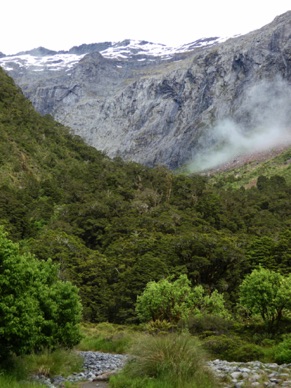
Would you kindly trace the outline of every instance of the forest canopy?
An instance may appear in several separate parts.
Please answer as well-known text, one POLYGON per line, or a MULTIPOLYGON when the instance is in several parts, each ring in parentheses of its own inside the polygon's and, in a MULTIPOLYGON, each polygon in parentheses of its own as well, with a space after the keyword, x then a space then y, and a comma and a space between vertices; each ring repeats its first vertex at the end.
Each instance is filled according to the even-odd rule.
MULTIPOLYGON (((79 138, 49 116, 40 116, 7 75, 0 69, 0 222, 11 241, 19 243, 19 255, 36 266, 34 256, 39 259, 44 272, 48 271, 48 259, 59 266, 61 279, 71 282, 79 288, 83 307, 83 318, 88 321, 139 322, 135 308, 137 299, 150 281, 157 281, 171 276, 174 281, 182 274, 186 275, 193 287, 201 285, 210 294, 215 290, 223 295, 226 303, 230 307, 237 302, 240 285, 245 276, 261 265, 285 276, 289 274, 291 262, 291 205, 290 166, 287 162, 291 157, 289 150, 280 156, 284 170, 284 177, 280 175, 282 168, 265 175, 252 172, 251 185, 240 186, 237 178, 221 177, 215 181, 211 177, 173 172, 162 166, 151 168, 118 158, 112 159, 86 144, 79 138), (229 186, 235 180, 236 186, 229 186)), ((36 308, 32 303, 31 310, 36 308)))

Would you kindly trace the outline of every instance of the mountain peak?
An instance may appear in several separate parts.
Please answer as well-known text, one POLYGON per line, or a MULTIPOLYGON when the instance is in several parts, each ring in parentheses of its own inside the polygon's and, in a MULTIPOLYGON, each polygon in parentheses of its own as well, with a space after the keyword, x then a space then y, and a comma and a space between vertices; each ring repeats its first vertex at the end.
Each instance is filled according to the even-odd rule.
POLYGON ((54 55, 58 52, 51 50, 41 46, 28 51, 23 51, 16 54, 17 55, 30 55, 38 57, 53 55, 54 55))
POLYGON ((152 166, 158 164, 176 168, 188 163, 193 171, 217 165, 244 153, 254 152, 290 139, 291 104, 290 77, 290 33, 291 11, 256 31, 230 39, 221 39, 215 36, 202 38, 178 47, 172 47, 143 40, 125 39, 119 42, 92 43, 74 47, 68 51, 50 52, 43 48, 32 50, 30 54, 0 58, 0 63, 12 76, 39 112, 52 115, 59 121, 69 127, 89 144, 104 152, 111 157, 118 155, 125 159, 152 166), (39 56, 31 54, 44 54, 39 56))

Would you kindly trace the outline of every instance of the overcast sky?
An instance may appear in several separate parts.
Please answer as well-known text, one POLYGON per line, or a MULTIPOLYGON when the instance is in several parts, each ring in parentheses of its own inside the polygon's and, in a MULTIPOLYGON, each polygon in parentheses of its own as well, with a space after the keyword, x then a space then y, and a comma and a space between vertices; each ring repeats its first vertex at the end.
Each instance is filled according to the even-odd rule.
POLYGON ((11 54, 41 46, 54 50, 68 49, 76 45, 108 41, 119 41, 127 38, 144 40, 174 46, 189 43, 199 38, 214 36, 227 37, 248 32, 259 28, 269 23, 277 16, 291 9, 291 0, 245 0, 241 1, 227 0, 148 0, 144 1, 132 0, 6 0, 1 4, 0 43, 0 51, 6 54, 11 54))

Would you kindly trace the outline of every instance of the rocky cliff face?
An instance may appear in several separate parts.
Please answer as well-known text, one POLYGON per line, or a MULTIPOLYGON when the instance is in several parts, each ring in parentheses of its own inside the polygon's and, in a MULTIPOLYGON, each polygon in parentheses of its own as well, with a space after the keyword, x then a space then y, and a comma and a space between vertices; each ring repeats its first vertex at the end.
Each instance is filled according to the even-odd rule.
MULTIPOLYGON (((42 65, 38 62, 25 66, 25 55, 16 59, 4 57, 0 62, 20 86, 39 112, 52 115, 60 122, 70 127, 88 143, 112 157, 117 156, 149 165, 163 164, 175 169, 203 154, 207 156, 208 149, 222 150, 226 143, 231 150, 236 142, 248 149, 255 140, 262 147, 273 142, 286 141, 290 134, 291 126, 291 27, 291 11, 278 17, 270 24, 257 31, 221 42, 215 38, 198 42, 172 52, 162 47, 158 51, 129 50, 130 42, 123 42, 124 52, 116 56, 113 44, 85 45, 72 49, 66 67, 58 66, 64 59, 65 53, 49 53, 51 60, 42 65)), ((147 42, 139 42, 146 47, 147 42)))

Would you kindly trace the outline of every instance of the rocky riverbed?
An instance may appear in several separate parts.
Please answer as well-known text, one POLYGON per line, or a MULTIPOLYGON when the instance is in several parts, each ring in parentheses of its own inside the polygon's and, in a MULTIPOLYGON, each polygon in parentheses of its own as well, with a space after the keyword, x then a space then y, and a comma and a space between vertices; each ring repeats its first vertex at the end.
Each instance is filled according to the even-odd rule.
POLYGON ((228 388, 271 387, 285 387, 291 388, 291 364, 284 364, 280 365, 273 363, 263 363, 258 361, 254 361, 245 363, 239 362, 229 362, 221 360, 215 360, 208 363, 211 368, 220 379, 224 382, 223 385, 224 388, 228 388))
MULTIPOLYGON (((260 387, 264 388, 273 387, 280 387, 291 388, 291 364, 284 364, 280 365, 273 363, 268 364, 257 361, 244 363, 240 362, 229 362, 221 360, 214 360, 207 363, 222 382, 222 388, 241 388, 260 387)), ((123 355, 89 351, 78 352, 84 357, 84 367, 82 372, 74 374, 66 378, 59 376, 50 379, 43 376, 37 376, 36 379, 42 382, 50 388, 62 387, 66 381, 72 382, 85 381, 95 383, 95 386, 98 387, 98 381, 108 380, 111 374, 115 373, 123 367, 128 357, 123 355)))
POLYGON ((126 355, 103 353, 104 352, 85 351, 81 351, 78 353, 84 357, 83 371, 79 373, 75 373, 72 375, 65 378, 62 376, 56 376, 50 379, 44 376, 35 376, 36 379, 46 385, 50 388, 62 387, 66 381, 74 383, 80 381, 88 381, 88 382, 108 380, 110 375, 113 373, 115 373, 123 367, 127 358, 126 355))

